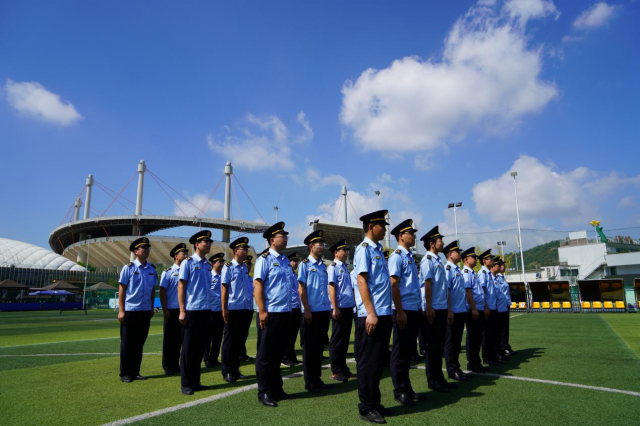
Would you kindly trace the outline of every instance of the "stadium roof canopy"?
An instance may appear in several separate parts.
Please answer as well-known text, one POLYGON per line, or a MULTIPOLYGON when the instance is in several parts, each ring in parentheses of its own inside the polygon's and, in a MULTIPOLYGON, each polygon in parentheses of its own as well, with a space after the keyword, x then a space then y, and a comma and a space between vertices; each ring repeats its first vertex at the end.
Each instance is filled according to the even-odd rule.
POLYGON ((5 267, 27 268, 57 270, 85 271, 85 268, 70 260, 62 256, 44 248, 23 242, 4 238, 0 238, 0 266, 5 267))

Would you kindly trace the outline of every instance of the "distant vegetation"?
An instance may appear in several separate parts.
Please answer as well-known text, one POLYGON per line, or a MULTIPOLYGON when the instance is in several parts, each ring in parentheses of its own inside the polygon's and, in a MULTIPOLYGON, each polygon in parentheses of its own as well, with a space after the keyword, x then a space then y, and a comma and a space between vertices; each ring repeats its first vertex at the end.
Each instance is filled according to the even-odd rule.
MULTIPOLYGON (((544 266, 556 266, 559 264, 558 249, 560 246, 560 240, 557 240, 537 246, 524 251, 524 258, 527 269, 538 268, 544 266)), ((517 263, 520 268, 520 257, 518 252, 505 254, 507 268, 515 268, 516 264, 515 255, 519 256, 518 257, 517 263)))

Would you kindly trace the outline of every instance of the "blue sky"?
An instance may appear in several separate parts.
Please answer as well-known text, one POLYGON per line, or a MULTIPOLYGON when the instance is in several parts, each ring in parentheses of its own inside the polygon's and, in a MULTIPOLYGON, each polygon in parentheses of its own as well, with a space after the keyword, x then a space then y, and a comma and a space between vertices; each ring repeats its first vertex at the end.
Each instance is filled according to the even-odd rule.
MULTIPOLYGON (((144 158, 150 170, 196 204, 204 202, 219 179, 226 161, 232 161, 236 175, 267 222, 275 221, 274 204, 297 244, 303 239, 312 218, 336 219, 341 185, 349 187, 349 220, 377 208, 376 189, 381 191, 381 206, 390 210, 393 223, 412 216, 422 233, 439 223, 444 234, 453 234, 453 218, 446 205, 459 200, 458 229, 463 234, 514 228, 516 218, 510 170, 517 170, 521 218, 526 228, 565 230, 586 229, 590 220, 599 219, 606 229, 640 226, 639 124, 640 8, 635 1, 610 2, 529 0, 436 2, 108 2, 3 2, 0 6, 0 138, 2 145, 2 200, 0 236, 48 247, 48 233, 60 223, 90 172, 100 184, 119 192, 144 158)), ((183 214, 147 174, 144 209, 155 214, 183 214)), ((233 217, 261 220, 238 185, 239 210, 234 203, 233 217)), ((492 245, 495 234, 462 235, 463 244, 492 245)), ((94 188, 93 208, 99 215, 111 201, 100 188, 94 188)), ((207 208, 207 215, 221 217, 222 187, 207 208)), ((567 234, 537 233, 525 245, 567 234)), ((115 202, 106 214, 128 214, 127 210, 115 202)), ((122 194, 135 201, 135 180, 122 194)), ((499 234, 514 249, 512 231, 499 234)), ((188 234, 190 230, 175 230, 163 234, 188 234)))

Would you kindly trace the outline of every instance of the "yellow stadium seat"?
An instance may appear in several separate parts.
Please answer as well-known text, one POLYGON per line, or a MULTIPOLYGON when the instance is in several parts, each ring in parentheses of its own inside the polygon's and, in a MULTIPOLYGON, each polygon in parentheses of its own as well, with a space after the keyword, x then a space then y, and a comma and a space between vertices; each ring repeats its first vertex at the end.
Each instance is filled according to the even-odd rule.
POLYGON ((590 309, 591 307, 591 303, 587 301, 583 301, 582 304, 582 308, 586 309, 590 309))
POLYGON ((612 309, 613 307, 613 302, 609 301, 605 301, 604 304, 604 308, 607 309, 612 309))
POLYGON ((552 302, 552 308, 555 309, 559 309, 560 307, 560 302, 554 302, 556 301, 552 302))
POLYGON ((562 284, 562 289, 564 290, 568 290, 569 288, 569 284, 562 284))
POLYGON ((512 302, 511 305, 511 309, 515 309, 517 308, 517 304, 516 302, 512 302))
POLYGON ((545 309, 549 309, 550 307, 550 303, 545 301, 546 302, 542 302, 542 308, 545 309))
POLYGON ((533 302, 532 307, 534 309, 539 309, 540 307, 540 303, 538 302, 533 302))
POLYGON ((551 287, 551 289, 559 289, 560 287, 560 285, 558 284, 552 284, 551 287))
POLYGON ((565 301, 562 302, 562 307, 565 309, 570 309, 571 307, 571 302, 565 301))
POLYGON ((624 309, 625 307, 625 303, 622 301, 616 301, 615 303, 615 307, 618 309, 624 309))
POLYGON ((593 308, 596 309, 602 309, 602 302, 598 301, 594 301, 593 304, 593 308))
POLYGON ((526 302, 519 302, 519 308, 522 309, 526 309, 526 302))
POLYGON ((621 284, 617 282, 616 283, 612 283, 611 286, 613 289, 617 289, 621 288, 621 284))

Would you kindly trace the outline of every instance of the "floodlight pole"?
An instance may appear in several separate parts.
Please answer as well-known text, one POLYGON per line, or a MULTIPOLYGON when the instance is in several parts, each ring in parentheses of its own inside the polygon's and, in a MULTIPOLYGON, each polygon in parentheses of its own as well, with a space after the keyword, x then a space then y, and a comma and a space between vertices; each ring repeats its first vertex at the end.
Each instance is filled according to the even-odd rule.
POLYGON ((516 205, 517 223, 518 227, 519 245, 521 262, 522 274, 522 278, 523 282, 529 293, 530 293, 527 282, 526 283, 525 266, 523 252, 523 243, 521 233, 521 227, 520 223, 519 210, 517 190, 517 186, 516 182, 517 170, 510 173, 514 180, 514 190, 516 205))
MULTIPOLYGON (((86 291, 88 275, 89 261, 89 251, 90 245, 91 244, 87 243, 87 258, 85 268, 84 286, 83 293, 83 299, 82 308, 85 312, 85 316, 87 313, 86 306, 85 302, 86 300, 86 291)), ((87 239, 91 239, 91 235, 87 235, 87 239)))

